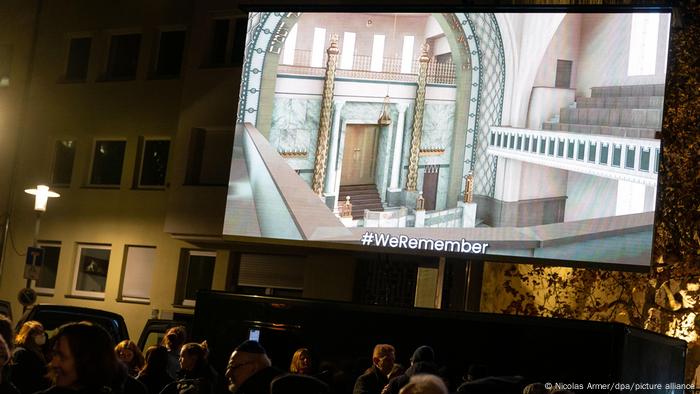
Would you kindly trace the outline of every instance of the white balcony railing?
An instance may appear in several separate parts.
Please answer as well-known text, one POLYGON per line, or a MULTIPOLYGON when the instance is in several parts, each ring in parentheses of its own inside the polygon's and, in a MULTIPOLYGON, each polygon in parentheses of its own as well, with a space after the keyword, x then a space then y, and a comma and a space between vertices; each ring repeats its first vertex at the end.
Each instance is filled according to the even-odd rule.
MULTIPOLYGON (((371 71, 371 56, 355 55, 353 59, 352 69, 340 69, 340 59, 336 71, 336 77, 342 77, 358 79, 363 79, 416 82, 419 66, 418 60, 413 60, 410 73, 401 73, 401 58, 383 58, 382 71, 371 71)), ((325 74, 325 68, 327 57, 325 53, 321 67, 311 67, 311 51, 303 50, 295 50, 293 64, 279 64, 278 73, 321 76, 325 74)), ((427 77, 428 83, 453 85, 455 81, 455 63, 440 63, 432 61, 428 64, 427 77)))
POLYGON ((660 156, 660 141, 655 139, 629 138, 590 134, 581 134, 503 127, 491 127, 487 152, 492 155, 567 170, 614 179, 640 183, 650 186, 655 186, 657 182, 660 156))

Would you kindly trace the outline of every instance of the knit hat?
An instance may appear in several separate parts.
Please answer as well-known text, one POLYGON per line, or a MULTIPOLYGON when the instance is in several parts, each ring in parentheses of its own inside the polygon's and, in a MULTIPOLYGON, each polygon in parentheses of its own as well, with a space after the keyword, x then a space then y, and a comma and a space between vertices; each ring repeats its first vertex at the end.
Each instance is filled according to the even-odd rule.
POLYGON ((421 362, 434 362, 434 352, 432 348, 428 346, 419 346, 414 352, 410 359, 410 361, 414 363, 421 362))
POLYGON ((240 352, 259 354, 266 354, 266 350, 261 346, 259 342, 252 340, 246 340, 233 350, 240 352))

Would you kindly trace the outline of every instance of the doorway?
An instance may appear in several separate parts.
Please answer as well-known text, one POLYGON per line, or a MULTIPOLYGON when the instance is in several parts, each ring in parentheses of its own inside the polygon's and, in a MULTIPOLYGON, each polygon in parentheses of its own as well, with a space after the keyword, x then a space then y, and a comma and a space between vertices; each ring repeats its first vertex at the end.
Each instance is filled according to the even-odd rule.
POLYGON ((345 132, 345 140, 343 152, 341 179, 341 185, 357 185, 370 184, 374 183, 375 177, 376 156, 378 132, 377 131, 377 125, 369 124, 347 124, 345 132))

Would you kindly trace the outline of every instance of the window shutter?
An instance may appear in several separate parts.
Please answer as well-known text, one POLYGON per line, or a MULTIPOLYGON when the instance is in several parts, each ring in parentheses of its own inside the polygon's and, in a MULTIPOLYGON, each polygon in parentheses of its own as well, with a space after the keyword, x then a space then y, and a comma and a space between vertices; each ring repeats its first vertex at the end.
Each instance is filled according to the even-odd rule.
POLYGON ((270 288, 303 289, 305 265, 305 258, 300 256, 271 255, 259 254, 241 254, 239 277, 238 278, 238 285, 243 286, 250 286, 270 288))

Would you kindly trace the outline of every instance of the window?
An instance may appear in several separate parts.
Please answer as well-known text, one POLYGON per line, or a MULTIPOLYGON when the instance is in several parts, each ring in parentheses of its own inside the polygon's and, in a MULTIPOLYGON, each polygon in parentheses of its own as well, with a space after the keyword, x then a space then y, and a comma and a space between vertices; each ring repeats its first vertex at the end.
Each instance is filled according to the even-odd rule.
POLYGON ((44 259, 38 280, 34 281, 32 285, 38 293, 46 295, 53 295, 54 291, 58 265, 61 249, 60 244, 46 244, 41 246, 45 253, 44 255, 44 259))
POLYGON ((374 35, 372 50, 371 60, 370 65, 370 71, 377 72, 381 72, 383 68, 383 57, 385 37, 384 35, 374 35))
POLYGON ((411 73, 412 70, 413 56, 414 36, 403 36, 403 42, 401 62, 400 73, 411 73))
POLYGON ((155 261, 156 247, 132 246, 126 246, 124 268, 120 297, 120 300, 127 301, 150 301, 151 286, 153 279, 153 269, 155 261))
POLYGON ((73 295, 90 297, 103 298, 106 287, 106 282, 109 265, 111 247, 106 245, 99 245, 79 244, 77 256, 75 263, 72 290, 73 295))
POLYGON ((294 65, 294 60, 296 48, 298 25, 295 24, 290 31, 285 41, 282 59, 282 64, 290 65, 294 65))
POLYGON ((213 21, 210 54, 210 61, 211 65, 226 65, 226 57, 228 41, 230 20, 228 19, 217 19, 213 21))
POLYGON ((138 181, 137 187, 161 187, 165 185, 165 181, 170 147, 170 139, 157 139, 142 139, 141 144, 139 172, 137 177, 138 181))
POLYGON ((178 281, 176 299, 176 303, 188 306, 195 306, 196 292, 201 289, 211 289, 216 257, 216 252, 212 251, 190 250, 183 250, 178 275, 178 281))
POLYGON ((570 88, 571 75, 572 71, 572 66, 573 62, 568 60, 562 60, 558 59, 557 64, 555 80, 555 88, 570 88))
POLYGON ((99 140, 95 142, 93 153, 90 180, 90 185, 113 186, 119 186, 121 182, 122 168, 126 145, 126 141, 120 140, 99 140))
POLYGON ((233 144, 233 132, 230 130, 216 130, 194 129, 191 136, 190 142, 186 175, 186 184, 195 185, 219 185, 224 186, 228 184, 228 180, 233 144))
POLYGON ((155 75, 161 77, 177 77, 180 75, 183 58, 183 54, 186 35, 186 31, 165 31, 160 33, 160 40, 158 48, 158 54, 155 69, 155 75))
POLYGON ((112 36, 109 53, 109 57, 107 67, 107 79, 115 80, 132 79, 136 78, 141 37, 141 34, 125 34, 112 36))
POLYGON ((238 293, 281 296, 288 297, 302 297, 304 284, 304 272, 307 260, 302 256, 284 255, 252 254, 242 253, 238 263, 237 278, 234 286, 227 289, 238 293))
POLYGON ((8 87, 10 83, 10 75, 12 55, 12 46, 8 45, 0 45, 0 88, 4 87, 8 87))
POLYGON ((76 145, 75 141, 71 140, 60 140, 56 142, 54 152, 54 159, 52 173, 52 184, 55 186, 61 186, 66 187, 70 186, 75 155, 76 145))
POLYGON ((66 70, 65 79, 69 81, 85 81, 87 77, 91 44, 91 37, 81 37, 79 38, 74 38, 70 40, 67 65, 66 70))
POLYGON ((632 23, 630 37, 630 43, 628 63, 628 76, 655 75, 656 57, 658 36, 659 24, 659 14, 649 13, 638 13, 632 15, 632 23))
POLYGON ((241 65, 244 57, 247 18, 221 18, 212 20, 210 41, 209 48, 208 65, 216 67, 220 66, 241 65))
POLYGON ((343 43, 341 52, 340 67, 342 69, 348 69, 348 70, 353 68, 356 34, 353 32, 344 32, 343 39, 343 43))
POLYGON ((314 28, 314 32, 312 48, 310 67, 322 67, 325 48, 325 36, 326 30, 323 28, 314 28))

